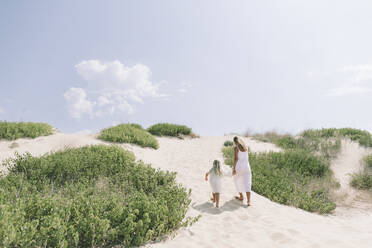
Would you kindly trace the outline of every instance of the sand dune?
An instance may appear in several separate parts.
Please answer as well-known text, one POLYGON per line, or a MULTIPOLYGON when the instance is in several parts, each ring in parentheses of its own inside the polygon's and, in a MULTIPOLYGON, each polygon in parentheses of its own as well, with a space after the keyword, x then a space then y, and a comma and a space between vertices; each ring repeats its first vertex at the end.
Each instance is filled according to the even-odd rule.
MULTIPOLYGON (((222 137, 203 137, 196 139, 159 138, 160 150, 142 148, 126 144, 121 146, 136 153, 137 158, 153 165, 155 167, 178 172, 177 180, 187 187, 192 189, 192 203, 188 215, 194 216, 202 214, 202 218, 190 228, 179 230, 175 237, 159 242, 148 244, 145 247, 269 247, 371 247, 372 241, 372 208, 368 208, 368 201, 363 208, 358 208, 359 204, 347 204, 330 216, 322 216, 291 207, 280 205, 254 193, 252 197, 252 207, 247 207, 231 198, 236 194, 232 179, 228 177, 223 179, 223 191, 221 197, 221 209, 216 209, 208 201, 210 194, 209 184, 204 181, 204 175, 215 158, 223 161, 221 150, 224 140, 232 139, 232 135, 222 137), (348 209, 355 209, 355 205, 358 210, 346 215, 348 209)), ((41 137, 34 140, 23 139, 15 141, 19 146, 15 148, 9 148, 13 142, 0 141, 0 161, 13 156, 15 151, 22 153, 27 151, 35 155, 40 155, 50 151, 62 149, 67 146, 74 147, 92 144, 104 143, 96 139, 94 135, 74 134, 57 134, 47 137, 41 137)), ((349 196, 351 192, 348 183, 348 173, 353 172, 359 168, 360 164, 354 162, 360 160, 363 154, 367 152, 355 144, 344 141, 342 155, 332 163, 332 167, 335 171, 335 176, 340 179, 342 195, 349 194, 344 198, 340 199, 340 204, 346 201, 357 202, 355 198, 349 196)), ((246 140, 252 151, 280 150, 272 144, 258 142, 248 139, 246 140)))
POLYGON ((358 143, 349 141, 351 140, 343 139, 342 144, 340 155, 336 159, 332 161, 331 166, 335 176, 341 184, 339 190, 335 193, 337 197, 336 200, 338 206, 335 211, 335 215, 352 215, 358 212, 372 211, 372 201, 371 194, 366 192, 354 189, 349 184, 351 177, 351 173, 356 173, 363 170, 364 166, 362 161, 364 157, 368 154, 372 154, 372 149, 368 148, 360 147, 358 143))

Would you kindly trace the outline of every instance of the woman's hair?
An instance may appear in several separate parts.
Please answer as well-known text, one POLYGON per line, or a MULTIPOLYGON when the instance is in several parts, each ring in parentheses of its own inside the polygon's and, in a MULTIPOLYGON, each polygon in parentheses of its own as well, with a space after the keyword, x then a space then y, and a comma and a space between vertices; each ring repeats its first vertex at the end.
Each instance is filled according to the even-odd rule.
POLYGON ((240 150, 247 151, 247 149, 248 151, 247 146, 242 138, 235 136, 233 139, 233 140, 237 145, 239 149, 240 150))
POLYGON ((220 161, 218 160, 214 160, 213 162, 213 166, 211 170, 210 171, 210 172, 215 174, 216 175, 220 175, 218 176, 222 175, 220 161))

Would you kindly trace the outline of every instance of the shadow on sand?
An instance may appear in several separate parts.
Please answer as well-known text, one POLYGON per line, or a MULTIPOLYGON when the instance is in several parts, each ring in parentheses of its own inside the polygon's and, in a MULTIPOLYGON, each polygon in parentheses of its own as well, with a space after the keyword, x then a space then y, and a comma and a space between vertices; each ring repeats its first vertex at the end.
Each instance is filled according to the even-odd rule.
POLYGON ((229 211, 231 212, 236 210, 242 207, 245 208, 248 206, 239 201, 234 199, 231 199, 223 204, 220 208, 216 208, 211 202, 207 202, 200 204, 196 205, 196 203, 194 203, 192 204, 192 208, 202 213, 217 214, 219 214, 225 211, 229 211))

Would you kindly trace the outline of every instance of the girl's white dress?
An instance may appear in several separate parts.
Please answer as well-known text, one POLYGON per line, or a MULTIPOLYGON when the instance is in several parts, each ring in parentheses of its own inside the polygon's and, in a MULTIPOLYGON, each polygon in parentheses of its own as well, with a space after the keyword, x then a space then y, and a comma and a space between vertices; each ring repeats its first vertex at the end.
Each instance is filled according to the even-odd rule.
POLYGON ((233 176, 235 184, 237 191, 241 193, 246 192, 251 192, 251 188, 252 180, 251 170, 248 158, 248 151, 244 152, 241 152, 238 148, 238 160, 235 168, 236 170, 236 175, 233 176))
POLYGON ((223 170, 221 167, 221 173, 223 174, 219 175, 215 174, 215 173, 212 168, 208 173, 209 175, 209 182, 212 189, 212 193, 221 193, 222 183, 222 177, 224 176, 228 176, 232 174, 231 170, 229 171, 223 170))

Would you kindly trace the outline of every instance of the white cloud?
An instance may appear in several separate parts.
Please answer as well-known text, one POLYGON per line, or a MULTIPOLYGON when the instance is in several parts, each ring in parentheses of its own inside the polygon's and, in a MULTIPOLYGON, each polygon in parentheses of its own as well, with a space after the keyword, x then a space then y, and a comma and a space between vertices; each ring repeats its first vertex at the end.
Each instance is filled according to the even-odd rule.
POLYGON ((95 102, 89 101, 86 94, 85 90, 81 88, 75 88, 71 87, 68 91, 64 93, 64 97, 68 104, 69 110, 70 113, 73 118, 80 119, 83 114, 87 114, 91 116, 92 116, 93 112, 93 108, 95 104, 95 102))
POLYGON ((327 91, 326 96, 344 96, 349 95, 362 94, 372 92, 372 64, 365 64, 363 65, 353 65, 345 66, 339 69, 337 73, 341 78, 341 80, 345 81, 340 87, 334 88, 327 91))
MULTIPOLYGON (((144 103, 145 98, 157 98, 166 96, 159 92, 159 85, 152 82, 151 77, 152 73, 149 67, 140 63, 133 66, 126 66, 117 60, 105 62, 98 60, 85 60, 75 65, 77 73, 86 81, 86 87, 83 89, 93 101, 88 101, 86 95, 81 98, 74 97, 76 101, 80 100, 79 106, 84 104, 86 108, 79 109, 82 111, 72 111, 71 113, 74 118, 79 118, 84 112, 95 116, 102 116, 108 114, 112 115, 116 113, 125 113, 132 114, 135 110, 134 105, 144 103)), ((76 106, 72 109, 78 109, 76 106)), ((72 105, 75 106, 74 102, 72 105)))
POLYGON ((177 91, 181 93, 185 93, 189 92, 189 91, 192 87, 193 86, 189 83, 185 83, 185 82, 181 84, 181 89, 180 87, 177 91))
POLYGON ((326 94, 326 96, 341 96, 357 94, 361 94, 365 93, 370 92, 372 91, 370 88, 363 87, 356 85, 345 85, 343 86, 338 88, 330 89, 326 94))

